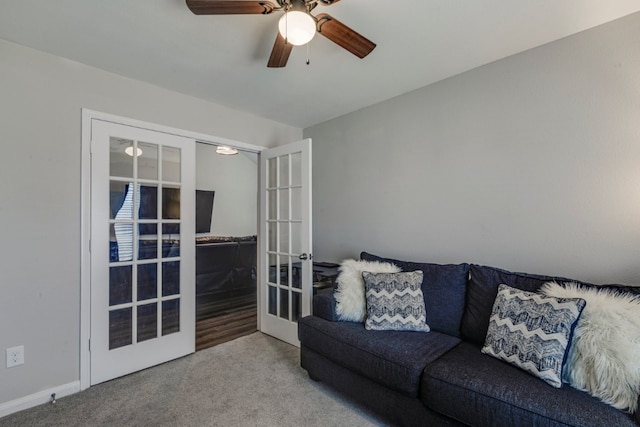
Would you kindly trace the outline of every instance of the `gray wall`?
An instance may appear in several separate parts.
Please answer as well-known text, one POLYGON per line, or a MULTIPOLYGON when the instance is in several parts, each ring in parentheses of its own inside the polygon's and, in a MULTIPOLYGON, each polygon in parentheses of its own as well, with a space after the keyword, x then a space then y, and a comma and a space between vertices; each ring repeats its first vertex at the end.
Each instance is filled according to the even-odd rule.
POLYGON ((496 62, 359 111, 304 130, 304 136, 313 138, 314 256, 317 260, 336 260, 357 256, 361 250, 404 259, 444 263, 475 262, 526 272, 556 274, 596 282, 640 283, 640 13, 496 62))
POLYGON ((219 236, 242 236, 257 235, 258 216, 258 154, 240 151, 237 155, 220 155, 216 153, 216 146, 200 143, 196 144, 196 189, 215 191, 213 210, 210 235, 219 236))
POLYGON ((3 238, 0 260, 2 294, 0 300, 0 404, 47 389, 77 381, 79 377, 80 268, 80 239, 81 107, 260 145, 270 146, 301 139, 301 130, 108 73, 4 41, 0 41, 0 194, 0 234, 3 238), (9 369, 5 368, 5 347, 25 345, 25 365, 9 369))

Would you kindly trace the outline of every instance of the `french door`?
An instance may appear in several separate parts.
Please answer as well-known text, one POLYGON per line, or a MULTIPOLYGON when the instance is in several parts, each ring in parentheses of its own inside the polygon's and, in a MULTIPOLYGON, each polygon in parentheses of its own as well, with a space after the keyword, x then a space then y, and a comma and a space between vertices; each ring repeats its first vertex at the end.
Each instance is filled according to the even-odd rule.
POLYGON ((91 274, 90 381, 92 385, 192 353, 195 349, 195 219, 194 215, 195 181, 195 141, 189 138, 93 119, 91 123, 91 274))
POLYGON ((311 170, 311 139, 306 140, 262 151, 260 155, 260 267, 259 282, 260 306, 260 331, 295 345, 299 345, 297 334, 297 322, 299 318, 311 313, 312 283, 312 253, 311 170))

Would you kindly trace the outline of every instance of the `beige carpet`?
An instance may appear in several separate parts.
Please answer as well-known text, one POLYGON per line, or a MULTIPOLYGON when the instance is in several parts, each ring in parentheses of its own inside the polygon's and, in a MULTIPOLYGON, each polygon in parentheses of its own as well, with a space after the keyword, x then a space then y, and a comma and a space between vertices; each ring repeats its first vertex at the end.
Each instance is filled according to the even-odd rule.
POLYGON ((311 381, 304 370, 299 367, 299 349, 258 332, 156 367, 92 387, 85 391, 58 400, 55 405, 47 404, 1 418, 0 426, 280 426, 380 426, 385 425, 368 413, 352 404, 319 383, 311 381))

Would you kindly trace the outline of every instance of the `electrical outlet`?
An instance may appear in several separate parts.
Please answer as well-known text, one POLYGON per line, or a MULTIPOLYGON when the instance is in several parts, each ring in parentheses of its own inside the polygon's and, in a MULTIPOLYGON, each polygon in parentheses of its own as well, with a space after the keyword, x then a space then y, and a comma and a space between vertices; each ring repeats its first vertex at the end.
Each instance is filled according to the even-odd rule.
POLYGON ((20 365, 24 364, 24 346, 19 346, 6 349, 6 367, 9 368, 20 365))

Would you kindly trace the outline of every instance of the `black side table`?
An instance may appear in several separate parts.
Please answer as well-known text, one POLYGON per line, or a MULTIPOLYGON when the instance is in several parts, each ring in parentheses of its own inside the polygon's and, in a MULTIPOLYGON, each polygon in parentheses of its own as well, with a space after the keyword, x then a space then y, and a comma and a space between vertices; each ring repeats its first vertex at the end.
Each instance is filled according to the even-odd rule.
POLYGON ((335 281, 338 275, 338 270, 339 264, 327 262, 317 262, 313 261, 313 285, 314 295, 319 289, 335 288, 335 281))

